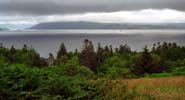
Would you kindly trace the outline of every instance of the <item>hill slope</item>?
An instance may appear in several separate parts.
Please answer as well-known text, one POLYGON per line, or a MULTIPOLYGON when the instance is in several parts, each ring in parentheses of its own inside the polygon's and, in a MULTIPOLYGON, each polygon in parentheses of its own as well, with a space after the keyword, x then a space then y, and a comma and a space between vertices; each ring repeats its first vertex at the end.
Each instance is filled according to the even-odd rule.
POLYGON ((149 23, 151 24, 136 23, 138 24, 130 23, 103 23, 87 22, 49 22, 45 23, 41 23, 36 25, 30 28, 33 29, 185 29, 185 23, 169 23, 155 24, 149 23))

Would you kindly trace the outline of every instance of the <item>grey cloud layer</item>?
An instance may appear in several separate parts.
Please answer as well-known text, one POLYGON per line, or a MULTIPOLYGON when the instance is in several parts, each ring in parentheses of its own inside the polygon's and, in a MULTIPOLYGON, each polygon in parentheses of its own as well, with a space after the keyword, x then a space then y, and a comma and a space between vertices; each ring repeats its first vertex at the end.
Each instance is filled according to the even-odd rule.
POLYGON ((45 15, 58 14, 56 15, 64 14, 68 14, 92 12, 109 12, 125 10, 131 10, 150 9, 164 9, 166 8, 178 10, 185 11, 185 0, 0 0, 0 15, 45 15))

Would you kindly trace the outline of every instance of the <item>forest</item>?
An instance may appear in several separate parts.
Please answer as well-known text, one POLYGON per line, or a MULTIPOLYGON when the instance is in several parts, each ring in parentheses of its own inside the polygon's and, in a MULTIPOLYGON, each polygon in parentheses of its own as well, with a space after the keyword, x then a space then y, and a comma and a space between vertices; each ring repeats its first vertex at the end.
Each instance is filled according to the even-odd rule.
POLYGON ((39 53, 32 47, 27 46, 26 43, 21 49, 15 49, 14 45, 10 48, 4 47, 2 43, 0 46, 0 100, 177 100, 175 99, 182 100, 185 96, 185 50, 185 46, 180 46, 175 43, 160 42, 153 44, 152 48, 145 47, 142 51, 132 51, 130 47, 126 44, 123 44, 116 48, 110 45, 105 46, 101 46, 101 43, 98 43, 98 47, 94 47, 92 41, 85 39, 82 46, 81 50, 67 51, 65 44, 62 42, 55 58, 52 53, 49 53, 49 57, 47 58, 40 57, 39 53), (166 95, 158 95, 165 91, 166 95), (150 86, 152 81, 153 87, 150 86), (168 84, 164 84, 164 82, 168 82, 168 84))

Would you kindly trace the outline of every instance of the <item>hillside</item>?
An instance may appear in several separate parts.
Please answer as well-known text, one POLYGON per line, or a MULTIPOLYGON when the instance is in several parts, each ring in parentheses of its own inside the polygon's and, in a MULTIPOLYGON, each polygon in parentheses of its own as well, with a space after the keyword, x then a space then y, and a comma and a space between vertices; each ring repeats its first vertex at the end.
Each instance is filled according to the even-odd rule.
POLYGON ((33 29, 185 29, 185 23, 169 23, 167 24, 168 23, 156 24, 152 23, 148 24, 144 23, 135 23, 137 24, 131 23, 103 23, 87 22, 49 22, 45 23, 40 23, 30 28, 33 29))
POLYGON ((6 29, 4 29, 0 28, 0 31, 4 30, 8 30, 6 29))

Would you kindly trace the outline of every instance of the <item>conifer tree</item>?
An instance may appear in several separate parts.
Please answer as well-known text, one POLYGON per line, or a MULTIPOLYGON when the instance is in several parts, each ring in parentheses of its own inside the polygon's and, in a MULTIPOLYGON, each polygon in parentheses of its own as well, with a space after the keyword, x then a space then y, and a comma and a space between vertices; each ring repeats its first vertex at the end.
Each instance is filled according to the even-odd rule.
POLYGON ((28 47, 25 43, 22 49, 23 53, 29 52, 28 51, 28 47))
POLYGON ((80 64, 85 66, 94 71, 96 71, 97 66, 96 57, 96 56, 92 42, 87 39, 84 40, 84 44, 82 50, 82 51, 79 58, 80 60, 80 64))
POLYGON ((38 66, 39 68, 40 64, 40 55, 33 49, 32 48, 29 52, 31 53, 31 61, 30 66, 38 66))
POLYGON ((12 45, 10 49, 10 53, 8 57, 10 62, 10 63, 14 63, 16 59, 15 55, 16 51, 16 50, 13 45, 12 45))
POLYGON ((98 43, 97 52, 97 60, 99 64, 103 62, 103 50, 100 43, 98 43))
POLYGON ((61 43, 60 49, 59 50, 57 54, 57 59, 59 59, 63 56, 67 56, 67 51, 65 46, 64 43, 61 43))
POLYGON ((137 58, 134 63, 135 63, 135 66, 133 72, 138 75, 144 75, 146 73, 157 73, 162 71, 162 67, 164 66, 160 66, 160 61, 153 61, 156 59, 153 59, 152 55, 150 53, 147 48, 148 47, 145 47, 143 52, 141 56, 142 57, 137 58))
POLYGON ((16 50, 12 44, 10 51, 10 52, 14 54, 16 51, 16 50))
POLYGON ((103 55, 104 59, 106 59, 110 57, 111 55, 110 51, 108 46, 105 46, 103 51, 103 55))
POLYGON ((3 48, 3 43, 0 43, 0 48, 3 48))
POLYGON ((113 48, 111 44, 110 47, 110 55, 113 56, 113 48))
POLYGON ((156 44, 154 42, 152 49, 151 53, 152 51, 152 53, 156 53, 156 44))
POLYGON ((131 52, 131 50, 129 46, 128 47, 126 43, 123 47, 123 45, 120 45, 119 49, 119 53, 122 54, 127 54, 131 52))
POLYGON ((78 56, 77 57, 79 56, 79 52, 78 49, 75 49, 74 56, 78 56))

